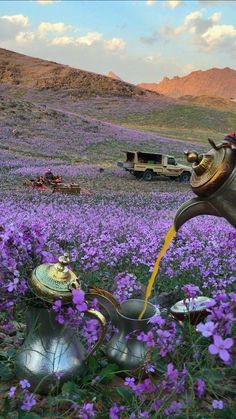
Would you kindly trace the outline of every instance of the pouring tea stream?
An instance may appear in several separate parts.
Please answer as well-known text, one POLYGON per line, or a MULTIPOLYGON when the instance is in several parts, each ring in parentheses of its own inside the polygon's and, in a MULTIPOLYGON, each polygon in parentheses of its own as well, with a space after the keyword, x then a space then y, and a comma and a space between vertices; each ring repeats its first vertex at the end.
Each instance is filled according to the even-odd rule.
POLYGON ((147 301, 151 294, 152 288, 159 269, 160 263, 180 227, 189 220, 199 215, 211 215, 225 218, 232 226, 236 228, 236 149, 231 148, 229 144, 224 143, 217 145, 209 138, 209 142, 212 148, 208 153, 199 155, 195 152, 185 152, 187 159, 192 165, 193 169, 190 184, 193 191, 198 197, 189 200, 180 206, 176 214, 173 225, 166 234, 164 244, 155 263, 153 271, 146 290, 144 306, 142 311, 139 316, 141 320, 147 306, 147 301))

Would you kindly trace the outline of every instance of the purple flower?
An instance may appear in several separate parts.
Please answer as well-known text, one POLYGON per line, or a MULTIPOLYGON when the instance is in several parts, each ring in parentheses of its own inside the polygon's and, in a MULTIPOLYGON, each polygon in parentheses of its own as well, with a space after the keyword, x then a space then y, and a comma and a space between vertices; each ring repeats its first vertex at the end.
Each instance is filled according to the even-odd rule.
POLYGON ((62 305, 62 301, 60 300, 56 300, 53 305, 52 307, 55 312, 60 312, 62 305))
POLYGON ((117 406, 116 404, 110 408, 109 413, 109 419, 119 419, 119 413, 123 411, 126 408, 123 406, 117 406))
POLYGON ((228 351, 228 349, 230 349, 234 342, 232 338, 228 338, 224 340, 223 340, 221 336, 217 335, 215 335, 214 337, 213 335, 214 343, 215 344, 211 344, 208 349, 211 354, 214 355, 218 354, 221 359, 225 362, 229 361, 230 357, 230 355, 228 351))
POLYGON ((16 390, 16 387, 11 387, 9 391, 8 390, 8 395, 11 399, 14 395, 16 390))
POLYGON ((136 387, 135 382, 135 378, 133 377, 126 377, 124 381, 124 385, 128 386, 129 387, 134 390, 135 390, 136 387))
POLYGON ((73 303, 76 305, 76 309, 80 312, 83 312, 87 310, 87 305, 84 301, 85 297, 85 293, 81 290, 73 289, 72 292, 73 297, 72 299, 73 303))
POLYGON ((95 417, 94 406, 93 408, 93 403, 84 403, 84 405, 80 408, 78 412, 79 416, 78 417, 82 419, 90 419, 95 417))
POLYGON ((142 411, 144 412, 139 412, 138 417, 139 418, 149 419, 150 417, 147 411, 142 411))
POLYGON ((145 362, 144 364, 144 368, 146 373, 150 373, 155 372, 155 365, 152 364, 148 362, 145 362))
POLYGON ((123 273, 118 273, 115 277, 115 282, 116 288, 114 294, 120 303, 132 297, 135 292, 140 291, 141 287, 137 282, 137 279, 135 275, 127 272, 121 272, 123 273))
POLYGON ((58 371, 54 373, 55 376, 58 380, 64 376, 64 372, 62 371, 58 371))
POLYGON ((196 330, 202 333, 202 336, 207 337, 212 336, 214 332, 216 326, 215 325, 212 321, 209 321, 204 324, 205 323, 199 323, 196 328, 196 330))
POLYGON ((24 399, 21 405, 21 409, 26 411, 30 411, 33 406, 36 405, 36 401, 34 395, 29 393, 25 393, 24 395, 24 399))
POLYGON ((119 409, 115 404, 114 406, 110 408, 109 413, 109 418, 112 419, 119 419, 118 412, 119 414, 119 409))
MULTIPOLYGON (((179 416, 181 413, 183 406, 183 404, 181 402, 173 401, 170 406, 171 407, 169 407, 165 409, 164 410, 165 414, 169 416, 169 415, 174 415, 179 416)), ((172 417, 174 416, 170 416, 172 417)))
POLYGON ((64 324, 65 323, 65 319, 63 315, 62 314, 58 314, 56 317, 57 322, 60 324, 64 324))
POLYGON ((186 284, 186 285, 182 287, 182 289, 184 292, 186 297, 190 298, 194 298, 200 294, 200 290, 199 287, 192 284, 186 284))
POLYGON ((17 285, 19 282, 19 278, 14 278, 13 281, 9 282, 7 285, 7 291, 10 292, 17 290, 17 285))
POLYGON ((137 341, 138 340, 146 343, 147 347, 153 347, 155 343, 154 341, 154 337, 152 331, 150 331, 146 333, 142 331, 137 337, 137 341))
POLYGON ((196 396, 200 398, 201 397, 204 395, 205 391, 205 381, 201 379, 197 379, 194 384, 194 389, 196 396))
POLYGON ((212 405, 213 409, 218 409, 222 410, 224 406, 223 403, 223 401, 221 400, 213 400, 212 405))
POLYGON ((165 324, 165 320, 159 315, 154 315, 154 316, 150 318, 149 323, 158 325, 159 327, 163 327, 165 324))
POLYGON ((30 384, 28 380, 27 379, 23 379, 22 381, 21 379, 19 383, 21 388, 24 389, 30 388, 31 385, 30 384))

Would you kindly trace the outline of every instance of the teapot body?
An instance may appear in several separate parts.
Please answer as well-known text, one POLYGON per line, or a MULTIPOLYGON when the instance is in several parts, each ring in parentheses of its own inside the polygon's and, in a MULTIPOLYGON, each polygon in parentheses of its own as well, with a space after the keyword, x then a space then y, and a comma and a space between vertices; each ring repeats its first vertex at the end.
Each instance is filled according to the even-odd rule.
POLYGON ((74 377, 78 377, 84 374, 86 370, 85 363, 85 351, 74 330, 67 325, 62 325, 57 322, 53 311, 43 308, 29 307, 26 314, 26 321, 27 327, 26 336, 23 344, 19 350, 16 357, 16 375, 21 379, 25 378, 30 382, 32 390, 42 394, 48 394, 56 384, 60 383, 60 385, 74 377))
POLYGON ((227 220, 232 226, 236 228, 236 167, 228 179, 225 183, 214 195, 210 197, 210 200, 217 210, 219 214, 227 220))
POLYGON ((113 336, 107 346, 107 356, 109 360, 118 364, 122 370, 135 370, 142 367, 147 357, 148 351, 146 343, 137 339, 137 336, 142 332, 146 332, 150 329, 151 325, 149 322, 150 318, 160 313, 158 309, 152 304, 148 302, 146 310, 142 319, 139 319, 139 316, 142 311, 144 305, 144 301, 139 299, 131 299, 123 302, 117 310, 117 324, 116 326, 118 330, 113 336))
POLYGON ((142 319, 138 318, 144 306, 144 300, 138 299, 129 299, 120 304, 117 302, 111 294, 98 288, 94 288, 85 296, 89 299, 96 298, 99 303, 104 310, 104 315, 111 321, 115 331, 111 339, 107 344, 106 349, 106 353, 109 360, 117 364, 123 370, 131 370, 133 371, 143 366, 148 353, 147 346, 145 343, 137 339, 137 336, 142 332, 147 332, 150 328, 151 324, 149 322, 150 318, 160 313, 158 309, 152 304, 148 302, 146 310, 142 319))
POLYGON ((193 191, 198 197, 192 199, 182 204, 176 213, 174 223, 176 231, 187 221, 199 215, 211 215, 225 218, 232 226, 236 228, 236 150, 219 146, 215 146, 212 140, 213 149, 207 155, 198 157, 196 153, 186 152, 188 160, 192 162, 195 158, 192 175, 190 183, 193 191))

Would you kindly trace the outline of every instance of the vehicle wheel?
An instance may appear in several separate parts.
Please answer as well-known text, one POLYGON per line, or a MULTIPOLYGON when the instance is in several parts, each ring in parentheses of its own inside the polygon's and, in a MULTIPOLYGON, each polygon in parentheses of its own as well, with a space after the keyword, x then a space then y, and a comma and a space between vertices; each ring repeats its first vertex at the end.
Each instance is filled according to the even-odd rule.
POLYGON ((143 175, 143 180, 147 181, 151 181, 154 177, 154 173, 150 170, 146 170, 143 175))
POLYGON ((191 174, 187 172, 183 172, 180 176, 180 182, 189 182, 191 175, 191 174))

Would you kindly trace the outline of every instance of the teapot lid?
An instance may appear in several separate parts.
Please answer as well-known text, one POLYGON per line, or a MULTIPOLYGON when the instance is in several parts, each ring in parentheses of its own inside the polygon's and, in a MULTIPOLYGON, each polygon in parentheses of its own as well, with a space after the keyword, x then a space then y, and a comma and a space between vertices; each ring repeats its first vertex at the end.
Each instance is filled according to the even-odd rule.
POLYGON ((191 186, 194 192, 198 195, 203 197, 211 195, 219 189, 229 177, 234 169, 236 165, 236 151, 229 146, 225 144, 216 145, 212 140, 208 140, 213 147, 207 154, 199 155, 195 152, 185 152, 188 161, 192 163, 192 175, 190 181, 191 186))
POLYGON ((50 263, 41 264, 33 270, 32 276, 29 280, 29 287, 36 296, 46 301, 51 302, 56 299, 61 298, 63 302, 69 302, 71 299, 71 292, 73 288, 80 289, 80 282, 76 275, 66 266, 70 263, 69 255, 66 253, 58 258, 58 262, 54 264, 50 263))

